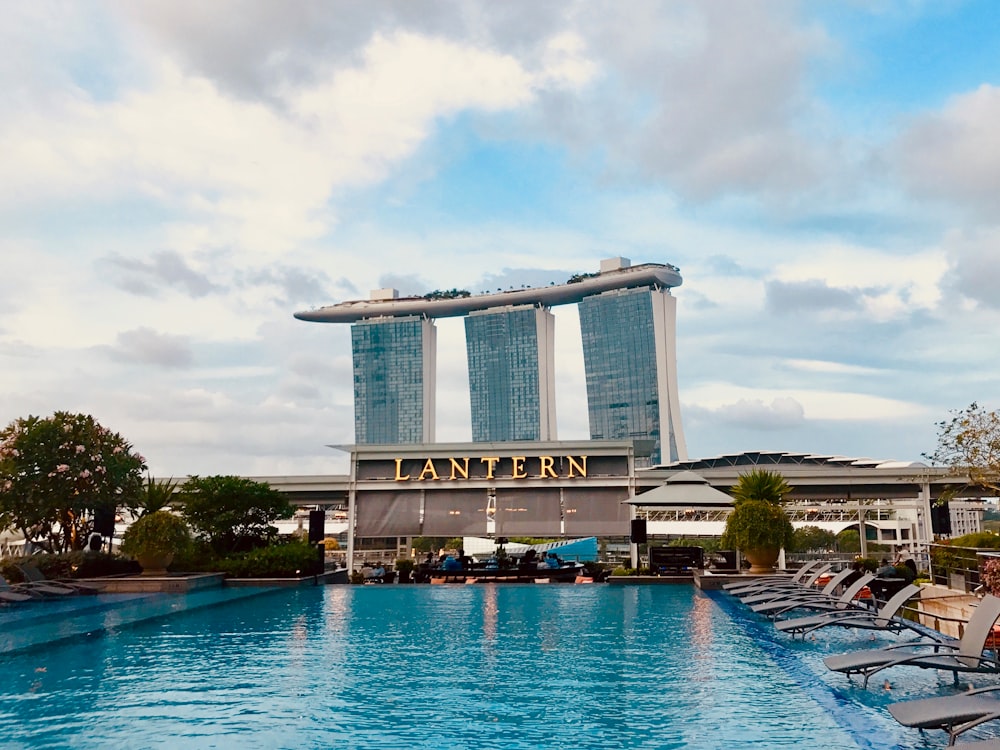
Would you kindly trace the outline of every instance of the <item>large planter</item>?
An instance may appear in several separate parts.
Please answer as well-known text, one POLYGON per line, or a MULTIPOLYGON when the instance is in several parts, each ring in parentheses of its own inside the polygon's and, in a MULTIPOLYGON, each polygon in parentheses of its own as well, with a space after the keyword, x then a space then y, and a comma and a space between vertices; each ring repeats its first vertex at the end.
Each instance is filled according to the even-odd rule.
POLYGON ((142 568, 142 576, 148 576, 163 577, 168 575, 166 568, 173 561, 174 553, 162 553, 144 552, 135 555, 137 561, 142 568))
POLYGON ((779 548, 761 548, 757 549, 748 549, 743 551, 744 557, 752 564, 749 573, 754 574, 764 574, 774 572, 777 562, 779 554, 779 548))

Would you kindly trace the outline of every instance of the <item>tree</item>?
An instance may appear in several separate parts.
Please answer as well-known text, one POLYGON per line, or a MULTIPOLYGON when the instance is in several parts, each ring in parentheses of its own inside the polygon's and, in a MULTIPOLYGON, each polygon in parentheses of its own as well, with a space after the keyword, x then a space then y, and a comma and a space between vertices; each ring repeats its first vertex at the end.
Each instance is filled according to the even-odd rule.
POLYGON ((833 532, 811 525, 799 528, 794 530, 791 551, 802 553, 814 550, 825 550, 832 549, 836 543, 836 536, 833 532))
POLYGON ((935 452, 924 456, 934 464, 948 466, 957 474, 968 476, 970 484, 1000 492, 1000 413, 988 410, 974 402, 964 409, 951 411, 952 420, 938 422, 938 444, 935 452))
POLYGON ((749 472, 741 475, 736 485, 729 489, 734 498, 734 506, 747 501, 761 501, 778 505, 782 503, 785 495, 792 490, 780 473, 759 469, 754 469, 749 472))
POLYGON ((143 483, 142 473, 146 467, 145 461, 122 436, 103 427, 90 415, 56 412, 49 418, 31 416, 15 420, 0 433, 0 526, 13 526, 23 533, 28 541, 51 553, 83 548, 93 527, 93 516, 96 511, 115 512, 118 507, 134 508, 143 483))
POLYGON ((273 489, 267 483, 234 476, 217 476, 204 477, 192 476, 184 483, 179 494, 184 505, 183 514, 195 531, 207 540, 215 551, 220 554, 248 550, 265 545, 277 534, 277 528, 270 524, 277 519, 292 517, 294 510, 283 493, 273 489))

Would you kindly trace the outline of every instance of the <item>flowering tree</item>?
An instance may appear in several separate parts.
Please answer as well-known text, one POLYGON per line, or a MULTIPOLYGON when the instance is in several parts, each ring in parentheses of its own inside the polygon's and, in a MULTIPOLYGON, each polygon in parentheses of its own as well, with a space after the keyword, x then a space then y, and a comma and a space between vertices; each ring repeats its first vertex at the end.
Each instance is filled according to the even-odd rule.
POLYGON ((0 526, 13 526, 22 532, 27 540, 53 553, 82 548, 93 528, 93 514, 99 510, 113 512, 120 506, 133 508, 142 489, 145 461, 122 436, 103 427, 90 415, 57 412, 48 418, 32 416, 15 420, 0 433, 0 526))

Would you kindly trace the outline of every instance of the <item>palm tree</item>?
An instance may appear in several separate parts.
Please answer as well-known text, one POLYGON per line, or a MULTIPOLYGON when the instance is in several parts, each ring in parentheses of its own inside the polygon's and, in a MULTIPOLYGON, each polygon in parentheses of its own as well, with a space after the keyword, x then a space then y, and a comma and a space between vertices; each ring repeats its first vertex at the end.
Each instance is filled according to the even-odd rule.
POLYGON ((730 488, 730 492, 733 496, 736 505, 746 501, 761 501, 776 505, 782 504, 784 496, 792 490, 781 474, 762 469, 754 469, 747 473, 740 475, 737 484, 730 488))

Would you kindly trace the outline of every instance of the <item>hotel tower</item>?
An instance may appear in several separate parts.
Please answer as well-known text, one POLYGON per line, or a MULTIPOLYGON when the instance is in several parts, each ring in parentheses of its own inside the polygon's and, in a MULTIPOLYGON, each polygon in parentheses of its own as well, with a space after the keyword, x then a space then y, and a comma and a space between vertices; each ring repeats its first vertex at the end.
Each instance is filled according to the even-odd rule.
POLYGON ((540 441, 556 440, 554 357, 555 326, 550 307, 563 304, 578 304, 584 357, 591 439, 636 439, 652 441, 652 464, 686 459, 678 396, 675 348, 676 301, 669 291, 683 282, 677 268, 666 264, 631 265, 625 257, 602 261, 599 273, 578 275, 561 285, 476 295, 436 295, 400 298, 395 290, 374 290, 369 300, 352 301, 294 314, 305 321, 352 323, 355 408, 355 439, 358 444, 434 443, 436 364, 435 318, 465 317, 473 440, 479 442, 540 441))

